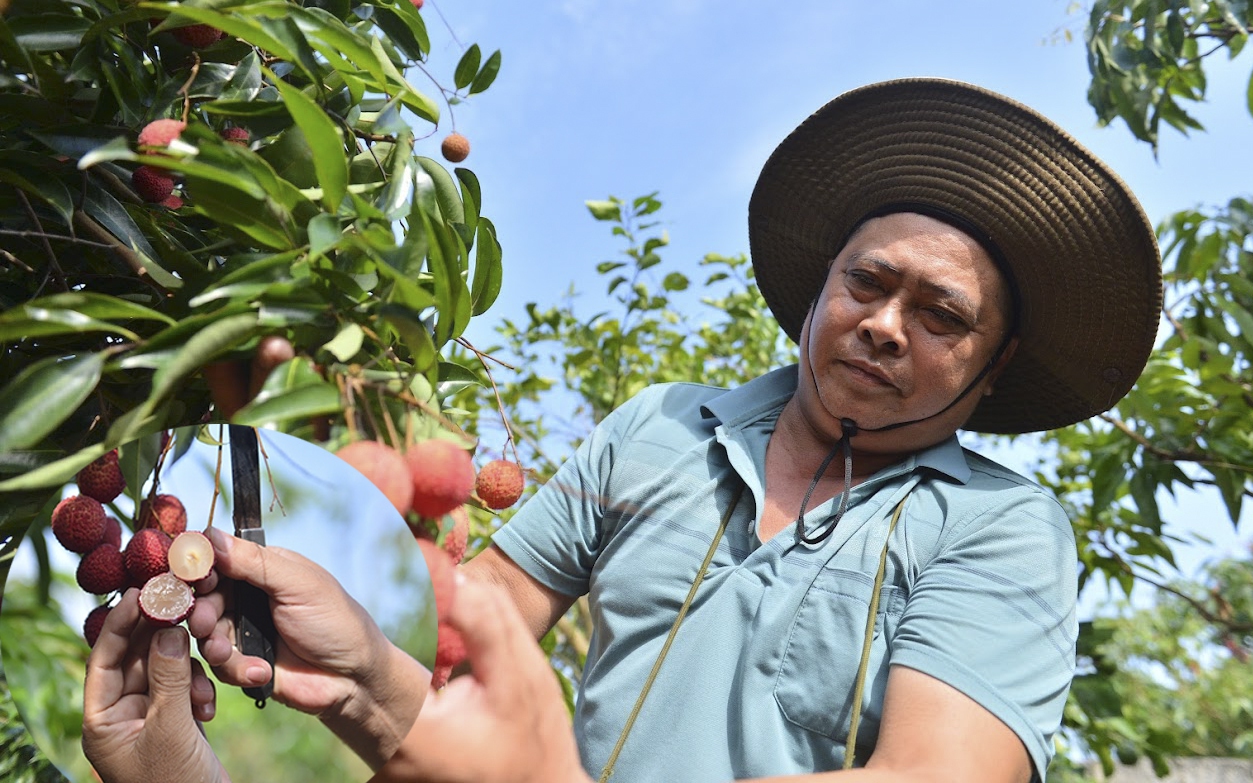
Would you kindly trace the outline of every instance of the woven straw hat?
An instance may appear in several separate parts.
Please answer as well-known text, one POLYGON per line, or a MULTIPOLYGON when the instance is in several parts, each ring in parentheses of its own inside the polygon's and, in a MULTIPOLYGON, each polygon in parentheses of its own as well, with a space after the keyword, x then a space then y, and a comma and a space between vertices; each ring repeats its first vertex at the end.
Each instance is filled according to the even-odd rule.
POLYGON ((867 215, 906 209, 947 213, 984 233, 978 239, 997 248, 1010 269, 1021 298, 1018 350, 995 385, 995 394, 983 398, 964 428, 988 433, 1020 433, 1060 428, 1108 410, 1129 391, 1146 364, 1156 334, 1162 299, 1160 255, 1153 228, 1123 180, 1058 126, 1028 107, 985 89, 949 80, 918 78, 872 84, 844 93, 813 114, 782 142, 765 164, 748 206, 750 247, 758 286, 785 333, 797 341, 810 304, 822 287, 829 265, 855 226, 867 215))

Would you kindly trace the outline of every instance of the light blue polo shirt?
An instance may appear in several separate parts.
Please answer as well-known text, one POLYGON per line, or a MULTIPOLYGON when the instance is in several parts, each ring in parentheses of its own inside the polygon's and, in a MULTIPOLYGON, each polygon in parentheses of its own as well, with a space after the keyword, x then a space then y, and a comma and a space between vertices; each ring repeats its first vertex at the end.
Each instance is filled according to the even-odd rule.
MULTIPOLYGON (((889 664, 909 666, 950 684, 988 709, 1020 736, 1042 780, 1075 668, 1077 558, 1072 528, 1056 499, 1031 482, 949 440, 870 477, 852 490, 848 511, 828 540, 812 546, 796 544, 794 527, 785 529, 763 544, 755 532, 763 497, 765 447, 782 408, 796 388, 796 368, 789 366, 730 391, 692 384, 666 384, 647 389, 608 417, 548 483, 493 538, 509 557, 543 584, 568 596, 588 593, 594 628, 576 709, 575 730, 584 766, 594 778, 600 775, 738 485, 746 486, 722 542, 615 767, 614 780, 626 783, 696 783, 840 769, 872 586, 892 510, 908 494, 903 513, 892 537, 873 639, 856 760, 861 766, 874 749, 889 664)), ((806 531, 812 531, 834 513, 834 499, 806 512, 806 531)))

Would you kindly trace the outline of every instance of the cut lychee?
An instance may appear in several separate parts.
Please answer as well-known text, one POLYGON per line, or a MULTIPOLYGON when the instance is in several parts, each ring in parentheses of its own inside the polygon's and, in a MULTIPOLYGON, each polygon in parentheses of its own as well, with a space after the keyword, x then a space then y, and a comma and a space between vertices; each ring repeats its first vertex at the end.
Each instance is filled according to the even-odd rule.
POLYGON ((128 584, 127 572, 121 550, 115 545, 102 543, 84 556, 80 562, 76 572, 76 579, 80 587, 86 592, 98 595, 105 595, 122 589, 128 584))
POLYGON ((146 498, 141 502, 137 525, 141 528, 158 528, 170 536, 175 536, 186 530, 187 518, 184 506, 176 496, 167 494, 159 494, 151 498, 146 498))
POLYGON ((56 538, 66 549, 81 554, 87 553, 100 543, 104 535, 106 524, 106 516, 103 505, 99 501, 84 495, 74 495, 61 500, 51 513, 51 527, 56 538))
POLYGON ((77 475, 76 480, 80 493, 103 503, 111 502, 125 490, 125 481, 119 466, 117 450, 112 450, 83 468, 77 475))
POLYGON ((202 533, 194 531, 186 531, 176 536, 170 545, 167 555, 170 572, 180 579, 190 584, 208 576, 214 564, 214 551, 210 540, 202 533))
POLYGON ((85 639, 89 647, 93 647, 98 639, 104 623, 112 608, 104 604, 93 609, 87 616, 84 622, 83 629, 85 639))
POLYGON ((475 482, 475 473, 470 455, 466 450, 447 440, 433 438, 419 443, 410 449, 406 455, 413 486, 412 510, 421 516, 429 518, 439 518, 466 502, 472 493, 475 482))
POLYGON ((124 552, 124 557, 127 571, 132 583, 141 586, 155 576, 169 570, 168 552, 171 541, 170 537, 156 527, 137 530, 129 542, 124 552))
POLYGON ((476 492, 484 505, 491 509, 498 510, 512 506, 520 498, 524 488, 524 476, 519 464, 507 460, 499 459, 487 463, 478 474, 476 481, 476 492))
POLYGON ((145 126, 138 135, 138 146, 143 147, 149 147, 162 148, 166 147, 179 136, 186 127, 186 123, 176 119, 158 119, 145 126))
POLYGON ((362 440, 351 443, 337 451, 336 455, 361 473, 379 489, 402 515, 407 513, 412 505, 414 486, 409 467, 403 455, 388 446, 376 441, 362 440))
POLYGON ((154 624, 161 626, 175 625, 185 619, 191 612, 194 602, 194 593, 189 585, 169 572, 152 577, 145 583, 139 595, 139 606, 143 615, 154 624))
POLYGON ((462 162, 467 158, 470 151, 470 145, 468 139, 460 133, 452 132, 442 141, 441 148, 441 152, 445 159, 451 162, 456 163, 462 162))

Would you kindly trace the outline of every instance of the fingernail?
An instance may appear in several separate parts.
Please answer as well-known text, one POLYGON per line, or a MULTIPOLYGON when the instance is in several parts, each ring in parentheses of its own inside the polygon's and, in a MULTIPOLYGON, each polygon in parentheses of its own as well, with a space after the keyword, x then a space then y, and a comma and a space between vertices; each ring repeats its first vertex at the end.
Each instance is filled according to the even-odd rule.
POLYGON ((454 569, 454 584, 459 586, 465 583, 466 579, 465 575, 461 571, 460 569, 454 569))
POLYGON ((215 705, 211 703, 203 705, 202 710, 205 720, 211 719, 215 714, 215 705))
POLYGON ((160 654, 168 658, 182 658, 186 653, 186 637, 180 630, 170 629, 157 632, 157 649, 160 654))
POLYGON ((269 680, 269 672, 266 668, 259 666, 252 666, 247 669, 245 673, 248 679, 252 682, 259 684, 263 684, 269 680))

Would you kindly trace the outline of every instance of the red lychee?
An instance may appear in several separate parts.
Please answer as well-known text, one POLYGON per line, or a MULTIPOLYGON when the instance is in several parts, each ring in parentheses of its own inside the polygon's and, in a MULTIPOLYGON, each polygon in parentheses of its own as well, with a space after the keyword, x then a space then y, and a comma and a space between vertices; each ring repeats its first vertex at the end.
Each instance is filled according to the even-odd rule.
POLYGON ((453 163, 458 163, 463 161, 467 158, 470 151, 470 145, 468 139, 459 133, 453 132, 444 139, 441 145, 441 152, 445 159, 453 163))
POLYGON ((171 538, 158 528, 145 528, 137 531, 132 537, 124 551, 126 569, 132 584, 143 585, 154 576, 169 571, 168 554, 171 538))
POLYGON ((83 631, 85 639, 89 646, 93 648, 98 638, 111 607, 104 604, 93 609, 87 616, 84 622, 83 631))
POLYGON ((136 192, 145 202, 154 203, 161 203, 172 194, 174 186, 174 179, 167 174, 164 170, 153 166, 142 165, 132 175, 132 185, 136 192))
POLYGON ((84 591, 98 595, 105 595, 122 589, 126 586, 128 578, 123 555, 120 549, 112 544, 102 543, 93 549, 82 558, 76 572, 76 578, 79 585, 84 591))
POLYGON ((110 544, 120 549, 121 545, 122 532, 120 523, 115 517, 106 517, 105 531, 101 543, 110 544))
POLYGON ((106 525, 106 514, 103 506, 98 500, 84 495, 74 495, 64 499, 56 506, 51 515, 51 526, 55 537, 68 550, 81 554, 89 552, 99 544, 104 536, 106 525))
POLYGON ((142 148, 165 148, 180 135, 182 131, 186 129, 186 123, 176 119, 158 119, 145 126, 138 135, 138 145, 142 148))
POLYGON ((420 10, 424 4, 424 0, 410 0, 415 9, 420 10))
POLYGON ((369 440, 361 440, 349 444, 336 452, 336 456, 343 460, 365 476, 382 492, 402 516, 408 512, 412 505, 414 486, 409 467, 404 456, 385 444, 369 440))
POLYGON ((125 481, 118 463, 118 451, 114 449, 85 467, 77 474, 76 481, 80 493, 104 503, 113 502, 125 489, 125 481))
POLYGON ((406 456, 413 486, 412 510, 421 516, 431 518, 439 518, 466 502, 472 493, 475 482, 474 467, 469 453, 450 441, 432 438, 419 443, 409 450, 406 456))
POLYGON ((171 210, 176 210, 181 209, 184 205, 184 200, 175 194, 172 194, 159 203, 164 207, 171 210))
POLYGON ((469 527, 469 517, 465 506, 459 506, 449 513, 453 521, 453 525, 445 534, 441 545, 455 563, 461 563, 464 558, 468 543, 469 527))
POLYGON ((144 499, 141 503, 138 518, 138 527, 143 528, 157 528, 172 537, 186 531, 187 519, 185 508, 179 499, 175 496, 167 494, 159 494, 154 497, 144 499))
POLYGON ((487 463, 479 473, 476 482, 476 493, 486 507, 497 510, 506 508, 514 504, 520 497, 524 488, 524 476, 519 464, 500 459, 487 463))
POLYGON ((454 600, 456 587, 455 576, 456 569, 453 560, 445 551, 427 539, 419 539, 417 543, 426 563, 431 580, 437 616, 438 639, 435 665, 437 669, 442 666, 453 667, 465 657, 465 648, 459 633, 446 622, 454 600))
POLYGON ((432 690, 440 690, 447 684, 451 676, 452 666, 440 666, 436 665, 433 670, 430 686, 432 690))
POLYGON ((236 126, 223 129, 220 133, 221 138, 229 143, 233 143, 242 146, 249 146, 251 138, 250 132, 245 128, 236 126))
POLYGON ((170 30, 176 40, 188 47, 197 50, 206 48, 217 42, 224 34, 220 30, 204 24, 195 24, 170 30))

